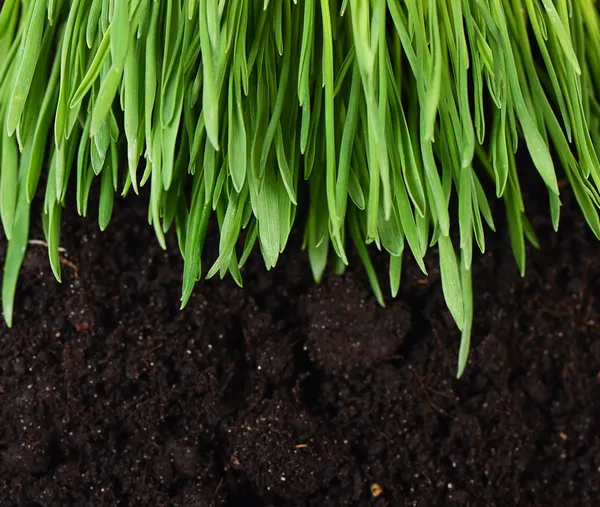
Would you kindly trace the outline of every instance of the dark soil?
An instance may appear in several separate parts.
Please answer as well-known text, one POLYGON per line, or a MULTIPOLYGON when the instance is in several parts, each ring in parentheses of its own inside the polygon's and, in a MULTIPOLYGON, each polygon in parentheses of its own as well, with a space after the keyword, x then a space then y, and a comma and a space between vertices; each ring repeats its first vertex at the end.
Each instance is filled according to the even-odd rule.
POLYGON ((319 287, 312 283, 306 257, 295 243, 274 271, 266 273, 257 254, 244 271, 245 289, 239 289, 228 279, 200 283, 185 312, 178 311, 182 265, 173 237, 167 254, 157 245, 143 209, 132 209, 122 202, 107 233, 99 234, 94 223, 66 213, 63 231, 63 284, 53 281, 44 247, 32 245, 25 259, 12 331, 0 324, 0 503, 5 507, 74 506, 437 506, 594 506, 600 495, 600 249, 566 198, 560 233, 551 235, 546 219, 534 220, 543 248, 538 252, 530 251, 526 279, 519 278, 505 234, 489 235, 489 252, 475 261, 476 316, 471 358, 463 380, 454 380, 459 338, 443 302, 435 258, 428 259, 430 278, 424 278, 408 258, 405 263, 402 294, 385 309, 378 308, 358 264, 342 278, 330 277, 319 287))

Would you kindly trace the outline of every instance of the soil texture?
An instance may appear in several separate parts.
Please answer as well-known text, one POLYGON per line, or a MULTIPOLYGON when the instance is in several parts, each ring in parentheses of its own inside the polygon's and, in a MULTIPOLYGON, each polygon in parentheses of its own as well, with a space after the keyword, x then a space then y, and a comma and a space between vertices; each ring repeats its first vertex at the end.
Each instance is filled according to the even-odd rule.
MULTIPOLYGON (((553 234, 541 208, 532 220, 543 248, 529 251, 526 277, 518 274, 506 234, 488 234, 488 254, 476 256, 473 268, 476 313, 470 362, 461 381, 454 378, 460 336, 445 308, 435 257, 427 258, 428 279, 409 258, 405 259, 401 293, 383 309, 376 304, 358 261, 341 277, 329 275, 320 286, 313 284, 308 264, 297 237, 274 271, 266 272, 258 252, 245 268, 243 290, 229 279, 200 282, 185 310, 179 311, 182 264, 173 236, 166 252, 158 246, 144 212, 129 201, 120 202, 107 232, 99 233, 92 217, 84 220, 65 210, 62 237, 63 283, 53 280, 44 246, 32 244, 24 261, 12 330, 0 324, 0 496, 3 507, 168 506, 294 507, 307 506, 594 506, 600 502, 600 245, 588 230, 566 195, 560 232, 553 234)), ((218 245, 212 238, 206 248, 206 270, 218 245)), ((42 239, 41 227, 35 226, 31 239, 42 239)), ((1 262, 7 245, 0 241, 1 262)))

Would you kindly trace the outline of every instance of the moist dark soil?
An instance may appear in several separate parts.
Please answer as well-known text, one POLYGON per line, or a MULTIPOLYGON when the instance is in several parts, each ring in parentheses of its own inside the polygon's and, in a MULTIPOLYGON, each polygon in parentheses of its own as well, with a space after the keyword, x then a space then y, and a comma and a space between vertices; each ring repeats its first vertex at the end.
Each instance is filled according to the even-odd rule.
MULTIPOLYGON (((241 290, 230 279, 201 282, 184 312, 179 310, 182 263, 173 237, 166 252, 162 251, 135 200, 120 202, 109 229, 101 235, 92 219, 81 219, 65 210, 62 240, 62 285, 53 280, 44 246, 33 244, 26 255, 16 303, 14 328, 0 327, 0 502, 5 507, 74 506, 438 506, 599 506, 600 478, 600 244, 588 231, 567 195, 559 234, 551 233, 544 207, 532 212, 542 249, 528 251, 528 271, 523 280, 518 274, 506 234, 488 234, 488 254, 477 256, 473 267, 476 310, 471 357, 463 379, 454 379, 460 337, 444 305, 435 257, 428 258, 429 278, 424 277, 410 258, 405 261, 401 294, 384 309, 377 306, 358 261, 343 277, 328 276, 320 286, 314 284, 298 237, 273 271, 267 273, 257 252, 244 270, 245 287, 241 290)), ((206 248, 205 270, 217 247, 214 235, 206 248)), ((44 237, 36 224, 31 239, 44 237)), ((0 243, 0 262, 7 245, 0 243)))

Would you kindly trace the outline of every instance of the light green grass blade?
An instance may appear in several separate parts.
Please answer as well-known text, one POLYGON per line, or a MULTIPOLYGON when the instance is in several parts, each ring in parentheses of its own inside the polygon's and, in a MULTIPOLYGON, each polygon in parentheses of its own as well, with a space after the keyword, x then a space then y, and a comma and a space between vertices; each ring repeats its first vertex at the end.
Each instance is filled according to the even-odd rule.
POLYGON ((184 265, 183 282, 181 302, 181 308, 185 307, 191 296, 195 284, 200 279, 201 269, 201 255, 208 226, 208 222, 210 215, 210 205, 206 203, 204 195, 204 186, 202 185, 200 175, 195 178, 195 189, 189 216, 187 220, 187 227, 184 254, 184 265))
POLYGON ((439 252, 442 287, 446 303, 451 314, 456 323, 458 328, 462 330, 464 323, 464 306, 459 269, 453 245, 449 236, 441 236, 439 239, 439 252))
POLYGON ((351 235, 362 262, 367 274, 373 292, 380 306, 385 307, 385 302, 375 270, 360 232, 357 218, 351 216, 349 226, 351 235))
POLYGON ((21 0, 5 0, 0 10, 0 39, 2 39, 6 34, 9 28, 12 18, 16 14, 20 1, 21 0))
POLYGON ((10 136, 14 133, 20 120, 27 99, 34 75, 39 55, 42 49, 41 44, 46 12, 46 0, 34 0, 31 10, 27 28, 23 35, 18 63, 17 71, 6 118, 6 128, 10 136))
POLYGON ((401 253, 397 256, 390 256, 389 272, 390 286, 391 295, 394 299, 396 297, 399 291, 401 282, 402 262, 403 254, 401 253))
POLYGON ((3 129, 0 146, 1 153, 0 160, 0 216, 3 229, 6 236, 7 240, 11 240, 15 218, 17 202, 18 184, 18 165, 19 165, 17 144, 15 139, 8 136, 5 130, 3 129))
POLYGON ((15 297, 19 272, 26 252, 29 235, 30 206, 27 200, 25 192, 22 187, 19 195, 14 226, 14 233, 7 247, 2 280, 2 308, 5 320, 9 328, 12 327, 15 297))
POLYGON ((464 307, 463 315, 464 321, 463 329, 462 329, 457 371, 456 375, 459 380, 462 376, 466 368, 470 350, 472 328, 474 312, 473 304, 472 281, 472 271, 465 269, 466 261, 461 263, 461 273, 462 296, 464 307))

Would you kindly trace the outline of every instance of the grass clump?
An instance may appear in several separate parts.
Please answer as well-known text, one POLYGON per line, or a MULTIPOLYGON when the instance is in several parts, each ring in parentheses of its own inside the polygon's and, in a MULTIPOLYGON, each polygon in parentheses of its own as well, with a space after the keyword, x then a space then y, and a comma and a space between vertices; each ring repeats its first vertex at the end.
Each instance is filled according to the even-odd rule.
POLYGON ((369 256, 369 243, 389 253, 389 280, 392 297, 399 291, 403 254, 408 249, 425 274, 425 251, 437 245, 444 297, 462 335, 458 376, 466 366, 473 315, 471 268, 474 249, 485 250, 485 227, 495 229, 489 199, 504 201, 512 246, 520 272, 525 272, 525 241, 537 244, 520 191, 517 149, 527 151, 547 191, 552 222, 558 228, 560 209, 558 175, 566 177, 592 230, 599 237, 600 165, 596 152, 600 131, 600 19, 595 0, 299 0, 5 0, 0 13, 0 219, 8 244, 2 288, 4 318, 11 325, 17 276, 29 240, 30 206, 36 196, 43 198, 43 222, 52 270, 60 281, 59 251, 61 211, 66 204, 86 216, 91 186, 99 186, 99 227, 104 230, 109 224, 115 198, 149 185, 148 219, 163 247, 167 230, 175 229, 185 263, 181 305, 185 305, 199 277, 230 274, 241 286, 241 269, 256 243, 270 269, 286 246, 298 210, 304 218, 305 244, 315 280, 320 280, 330 259, 336 272, 344 271, 350 244, 357 248, 380 304, 385 300, 369 256), (220 230, 219 256, 204 271, 200 260, 208 224, 215 216, 220 230), (456 217, 449 211, 453 195, 458 204, 456 217))

